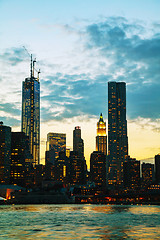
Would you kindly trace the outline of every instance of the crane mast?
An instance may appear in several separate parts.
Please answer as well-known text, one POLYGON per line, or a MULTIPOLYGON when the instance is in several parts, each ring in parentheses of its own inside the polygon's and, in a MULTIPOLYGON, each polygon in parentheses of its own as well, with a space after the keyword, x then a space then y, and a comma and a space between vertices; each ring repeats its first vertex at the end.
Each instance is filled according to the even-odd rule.
POLYGON ((31 60, 30 67, 30 77, 33 78, 34 78, 34 71, 38 72, 37 73, 37 81, 39 81, 40 68, 38 71, 35 67, 36 59, 36 57, 33 61, 32 56, 33 55, 29 53, 25 46, 23 46, 23 47, 29 56, 31 60))

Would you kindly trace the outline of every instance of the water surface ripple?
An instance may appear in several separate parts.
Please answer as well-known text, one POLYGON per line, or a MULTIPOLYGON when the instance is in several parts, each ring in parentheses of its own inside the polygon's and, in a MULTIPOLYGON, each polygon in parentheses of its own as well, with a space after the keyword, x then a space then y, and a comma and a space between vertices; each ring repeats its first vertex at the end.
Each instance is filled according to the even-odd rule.
POLYGON ((67 240, 76 239, 103 239, 107 240, 118 239, 120 240, 125 239, 160 239, 160 206, 141 206, 107 205, 26 205, 4 206, 0 206, 0 240, 15 239, 27 240, 38 239, 63 239, 67 240))

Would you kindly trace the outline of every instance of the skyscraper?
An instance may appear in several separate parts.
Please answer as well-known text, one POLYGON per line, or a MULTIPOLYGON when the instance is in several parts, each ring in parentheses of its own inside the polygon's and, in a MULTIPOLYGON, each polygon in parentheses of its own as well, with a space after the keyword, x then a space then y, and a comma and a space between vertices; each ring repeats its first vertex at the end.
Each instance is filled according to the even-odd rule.
POLYGON ((0 122, 0 184, 9 184, 10 178, 10 173, 11 155, 11 127, 2 125, 4 124, 2 123, 4 122, 0 122))
POLYGON ((142 183, 144 187, 147 186, 148 186, 153 183, 154 179, 154 164, 148 163, 144 163, 143 161, 142 166, 142 183))
POLYGON ((31 163, 32 161, 32 155, 30 154, 28 137, 26 136, 24 132, 12 132, 11 135, 11 158, 10 177, 10 183, 12 184, 16 184, 20 186, 26 186, 29 180, 28 178, 29 178, 30 171, 29 171, 32 167, 31 163))
POLYGON ((86 178, 87 168, 86 161, 84 157, 79 155, 77 151, 72 151, 70 152, 69 163, 69 172, 68 170, 69 180, 70 184, 74 184, 73 185, 77 184, 81 185, 86 184, 86 178))
POLYGON ((59 156, 59 152, 66 152, 66 134, 62 133, 48 133, 47 136, 47 144, 46 142, 47 147, 47 151, 49 151, 53 150, 55 154, 55 158, 58 158, 59 156))
POLYGON ((22 92, 22 132, 23 132, 29 137, 30 149, 31 153, 33 157, 33 161, 35 164, 39 164, 40 143, 40 88, 39 75, 39 71, 38 74, 38 78, 34 77, 34 65, 35 61, 36 60, 32 61, 32 54, 31 56, 31 72, 30 77, 25 79, 25 81, 23 81, 22 92))
POLYGON ((79 156, 84 156, 84 143, 82 138, 81 137, 81 128, 78 126, 77 125, 73 131, 73 151, 76 151, 77 152, 79 156))
POLYGON ((98 190, 105 190, 106 186, 106 157, 103 152, 93 151, 95 152, 91 153, 90 160, 90 177, 92 182, 94 182, 96 187, 100 189, 98 190))
POLYGON ((124 183, 124 187, 130 189, 138 189, 140 185, 140 161, 138 161, 135 159, 129 158, 127 162, 126 160, 124 163, 124 177, 123 181, 124 183))
POLYGON ((123 164, 126 159, 127 159, 128 155, 128 143, 127 130, 126 109, 126 84, 123 82, 108 82, 108 184, 111 188, 117 186, 119 186, 123 185, 123 164))
POLYGON ((160 154, 157 154, 155 157, 155 177, 156 183, 160 183, 160 154))
POLYGON ((100 118, 98 123, 97 121, 97 129, 96 144, 96 151, 99 151, 105 154, 106 156, 107 154, 107 142, 106 127, 106 122, 104 122, 103 117, 101 112, 100 118))
POLYGON ((86 182, 86 174, 87 170, 86 161, 84 157, 84 143, 82 138, 81 137, 81 130, 80 126, 76 126, 74 130, 73 131, 73 151, 70 152, 69 163, 69 180, 71 184, 85 184, 86 182))

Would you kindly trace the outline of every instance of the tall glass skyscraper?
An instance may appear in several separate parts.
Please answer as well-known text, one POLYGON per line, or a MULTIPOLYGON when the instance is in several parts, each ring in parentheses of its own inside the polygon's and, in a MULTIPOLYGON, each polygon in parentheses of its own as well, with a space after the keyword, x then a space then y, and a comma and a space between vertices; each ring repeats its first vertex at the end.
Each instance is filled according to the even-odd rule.
POLYGON ((123 164, 126 159, 127 161, 128 153, 128 143, 127 130, 126 109, 126 84, 123 82, 108 82, 108 186, 113 187, 119 187, 123 185, 123 164))
POLYGON ((25 79, 25 81, 23 81, 22 92, 22 132, 24 132, 29 138, 30 146, 30 150, 33 157, 33 163, 35 164, 39 164, 40 146, 40 88, 39 75, 38 78, 34 77, 34 65, 35 61, 32 61, 32 55, 31 58, 31 73, 30 77, 25 79))

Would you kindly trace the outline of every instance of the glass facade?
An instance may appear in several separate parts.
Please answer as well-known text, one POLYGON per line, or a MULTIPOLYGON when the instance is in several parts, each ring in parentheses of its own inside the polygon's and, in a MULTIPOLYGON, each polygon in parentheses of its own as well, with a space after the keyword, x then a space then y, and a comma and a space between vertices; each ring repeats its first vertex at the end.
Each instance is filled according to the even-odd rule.
POLYGON ((39 164, 40 143, 40 84, 39 79, 32 76, 30 78, 26 78, 24 82, 23 81, 22 94, 22 132, 24 132, 29 138, 30 146, 30 150, 33 157, 33 161, 35 164, 39 164))
POLYGON ((54 150, 55 154, 55 158, 58 158, 59 156, 59 152, 66 152, 66 134, 60 133, 48 133, 47 136, 47 151, 54 150))
POLYGON ((119 186, 123 184, 123 164, 126 159, 127 159, 128 155, 128 143, 127 130, 126 109, 126 84, 123 82, 108 82, 108 165, 109 163, 108 170, 108 185, 113 186, 119 186))

